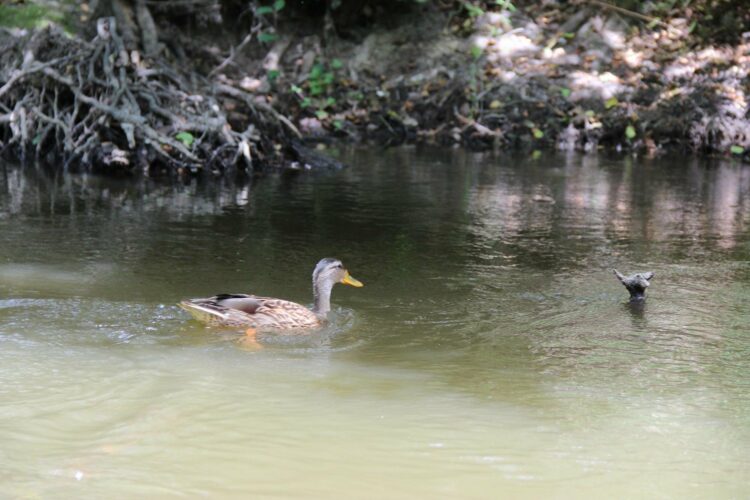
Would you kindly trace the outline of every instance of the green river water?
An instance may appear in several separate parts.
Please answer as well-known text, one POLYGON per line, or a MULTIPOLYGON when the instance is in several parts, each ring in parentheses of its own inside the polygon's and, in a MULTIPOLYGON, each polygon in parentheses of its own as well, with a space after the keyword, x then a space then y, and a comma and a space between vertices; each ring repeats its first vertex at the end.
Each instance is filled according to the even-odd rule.
POLYGON ((175 182, 45 174, 32 168, 0 167, 0 498, 578 498, 748 498, 750 483, 750 170, 737 164, 677 158, 640 159, 546 155, 535 160, 433 149, 362 150, 343 152, 351 167, 339 172, 272 175, 247 181, 175 182), (180 299, 224 292, 255 293, 311 304, 310 274, 317 260, 338 256, 365 288, 335 287, 330 326, 308 335, 260 334, 256 345, 238 333, 205 328, 175 306, 180 299), (633 307, 611 271, 656 271, 644 305, 633 307))

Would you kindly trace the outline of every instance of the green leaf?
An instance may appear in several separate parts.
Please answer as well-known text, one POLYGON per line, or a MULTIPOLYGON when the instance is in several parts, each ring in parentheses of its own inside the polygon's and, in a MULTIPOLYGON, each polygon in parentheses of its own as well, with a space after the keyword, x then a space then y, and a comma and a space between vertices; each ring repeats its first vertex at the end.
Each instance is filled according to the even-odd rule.
POLYGON ((257 8, 255 12, 256 12, 257 15, 264 15, 271 14, 275 11, 272 7, 268 6, 262 6, 257 8))
POLYGON ((270 82, 272 82, 276 80, 280 74, 280 70, 269 70, 267 73, 267 77, 270 82))
POLYGON ((616 97, 612 97, 606 101, 605 102, 605 107, 606 109, 610 109, 618 105, 619 101, 616 97))
POLYGON ((333 83, 334 79, 334 74, 331 72, 326 72, 323 76, 322 81, 324 85, 329 85, 333 83))
POLYGON ((305 97, 300 104, 301 107, 304 108, 311 106, 312 102, 312 101, 309 97, 305 97))
POLYGON ((324 88, 322 84, 320 82, 316 81, 311 81, 310 80, 309 85, 310 94, 314 96, 317 96, 323 93, 324 88))
POLYGON ((180 141, 187 147, 189 148, 193 144, 195 139, 193 135, 189 132, 185 131, 183 131, 176 134, 175 138, 180 141))
POLYGON ((330 66, 331 66, 332 69, 339 69, 343 67, 343 63, 340 59, 336 58, 334 58, 331 62, 330 66))
POLYGON ((569 98, 571 94, 571 89, 567 88, 562 88, 561 87, 560 92, 563 98, 569 98))
POLYGON ((481 47, 476 46, 472 46, 471 49, 471 54, 474 59, 477 59, 482 56, 483 50, 481 47))
POLYGON ((343 128, 343 121, 341 120, 334 120, 333 123, 335 129, 340 130, 343 128))
POLYGON ((317 119, 323 120, 327 118, 329 116, 327 112, 323 110, 319 110, 315 112, 317 119))
POLYGON ((472 4, 468 2, 464 2, 463 6, 467 11, 470 17, 477 17, 485 13, 483 9, 472 4))
POLYGON ((636 136, 636 132, 635 127, 631 124, 630 124, 626 127, 625 131, 626 139, 630 140, 634 139, 636 136))
POLYGON ((536 160, 540 158, 542 154, 543 153, 539 150, 534 150, 532 153, 532 159, 536 160))
POLYGON ((335 105, 336 103, 336 99, 332 97, 328 97, 325 102, 324 107, 330 107, 335 105))
POLYGON ((265 32, 264 33, 260 33, 258 37, 259 41, 263 43, 273 42, 277 38, 276 35, 277 34, 265 32))
POLYGON ((516 8, 510 0, 496 0, 495 3, 502 8, 513 12, 517 9, 516 8))
POLYGON ((537 128, 533 128, 532 131, 532 133, 535 139, 540 139, 544 137, 544 132, 541 130, 537 128))
POLYGON ((316 79, 320 78, 323 73, 325 69, 323 65, 318 63, 318 64, 313 65, 313 66, 310 71, 309 75, 309 79, 316 79))
POLYGON ((290 88, 292 92, 296 93, 297 94, 302 94, 302 92, 303 92, 301 88, 293 84, 292 84, 290 88))
POLYGON ((276 12, 278 12, 282 10, 285 6, 285 0, 276 0, 274 3, 273 7, 276 12))
POLYGON ((741 155, 745 152, 745 148, 741 146, 737 145, 732 145, 730 148, 730 152, 733 154, 737 155, 741 155))
POLYGON ((32 140, 32 144, 36 146, 37 145, 41 142, 42 136, 42 134, 37 134, 32 140))

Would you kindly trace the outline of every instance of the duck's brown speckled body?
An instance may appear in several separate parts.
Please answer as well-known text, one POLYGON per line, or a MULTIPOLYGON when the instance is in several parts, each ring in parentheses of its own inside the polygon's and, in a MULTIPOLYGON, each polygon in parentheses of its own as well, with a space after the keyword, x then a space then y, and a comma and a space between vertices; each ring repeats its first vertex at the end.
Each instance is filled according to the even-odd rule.
POLYGON ((212 297, 183 300, 179 303, 180 307, 192 314, 194 318, 208 325, 236 328, 252 328, 258 330, 291 330, 316 328, 324 325, 330 306, 330 293, 335 283, 342 283, 357 287, 364 285, 349 275, 341 262, 335 259, 327 258, 319 262, 313 273, 314 306, 312 310, 302 305, 281 299, 242 294, 220 294, 212 297))

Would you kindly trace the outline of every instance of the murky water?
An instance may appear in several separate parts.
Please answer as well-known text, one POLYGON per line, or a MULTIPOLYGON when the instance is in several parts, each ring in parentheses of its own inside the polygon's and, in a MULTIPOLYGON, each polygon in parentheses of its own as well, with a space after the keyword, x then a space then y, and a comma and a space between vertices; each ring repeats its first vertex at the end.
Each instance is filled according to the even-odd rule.
POLYGON ((80 176, 51 176, 7 167, 0 175, 0 498, 310 497, 315 498, 744 498, 750 493, 750 172, 736 164, 709 164, 683 159, 632 160, 585 157, 546 157, 536 160, 407 149, 347 153, 353 167, 338 173, 271 177, 244 182, 170 184, 80 176), (258 293, 310 303, 310 273, 318 258, 339 256, 366 288, 336 287, 332 325, 306 337, 263 334, 257 347, 236 333, 207 330, 173 305, 180 299, 227 291, 258 293), (644 307, 628 306, 626 292, 610 272, 613 266, 624 272, 650 270, 657 272, 644 307))

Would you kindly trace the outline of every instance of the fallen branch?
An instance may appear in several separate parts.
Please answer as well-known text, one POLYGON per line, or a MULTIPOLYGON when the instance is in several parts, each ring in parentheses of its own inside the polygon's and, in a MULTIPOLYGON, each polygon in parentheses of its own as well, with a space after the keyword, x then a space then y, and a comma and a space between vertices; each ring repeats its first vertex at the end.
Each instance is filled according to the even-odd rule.
POLYGON ((631 10, 608 3, 601 0, 584 0, 584 1, 634 18, 648 22, 650 24, 657 25, 673 31, 676 35, 681 33, 667 23, 657 18, 645 15, 631 10))
POLYGON ((238 45, 230 50, 230 55, 225 59, 217 66, 212 70, 210 71, 208 76, 211 77, 218 73, 222 70, 227 66, 232 63, 237 54, 249 44, 252 39, 260 29, 260 26, 258 25, 251 30, 238 45))

